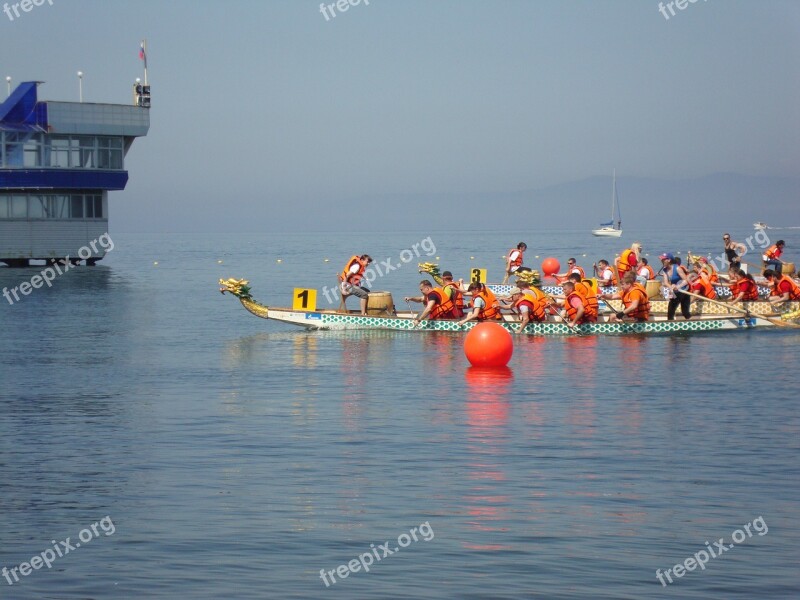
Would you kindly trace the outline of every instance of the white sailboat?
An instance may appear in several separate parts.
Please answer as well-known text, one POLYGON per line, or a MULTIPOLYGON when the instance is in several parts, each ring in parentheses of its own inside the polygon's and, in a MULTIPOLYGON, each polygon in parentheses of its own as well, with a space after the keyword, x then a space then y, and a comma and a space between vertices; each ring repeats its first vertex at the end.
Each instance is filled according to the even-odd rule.
POLYGON ((619 237, 622 235, 621 222, 621 216, 616 188, 616 177, 614 168, 613 174, 612 193, 612 202, 611 221, 607 223, 600 223, 601 227, 592 231, 593 236, 606 237, 619 237))

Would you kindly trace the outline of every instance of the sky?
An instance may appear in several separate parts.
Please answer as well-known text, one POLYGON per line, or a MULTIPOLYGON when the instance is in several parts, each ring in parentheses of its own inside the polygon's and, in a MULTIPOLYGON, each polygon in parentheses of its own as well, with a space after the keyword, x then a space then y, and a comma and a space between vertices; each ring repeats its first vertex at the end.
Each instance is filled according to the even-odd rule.
MULTIPOLYGON (((12 20, 0 12, 0 78, 46 81, 39 91, 40 99, 78 100, 78 70, 82 70, 84 101, 130 103, 132 82, 143 75, 138 46, 146 37, 152 100, 150 135, 135 142, 125 161, 131 176, 127 190, 110 194, 112 227, 126 231, 285 230, 291 227, 357 229, 367 218, 364 213, 395 200, 445 215, 452 225, 481 225, 487 204, 504 194, 596 179, 598 199, 583 199, 570 210, 587 212, 587 224, 606 219, 612 169, 616 168, 621 185, 628 179, 699 180, 719 172, 754 177, 767 188, 777 177, 797 200, 800 190, 800 3, 793 0, 697 0, 665 18, 653 0, 580 1, 564 0, 368 0, 341 12, 308 0, 212 1, 47 0, 12 20)), ((629 216, 646 207, 647 198, 627 199, 629 216)), ((783 197, 773 212, 782 219, 788 200, 783 197)))

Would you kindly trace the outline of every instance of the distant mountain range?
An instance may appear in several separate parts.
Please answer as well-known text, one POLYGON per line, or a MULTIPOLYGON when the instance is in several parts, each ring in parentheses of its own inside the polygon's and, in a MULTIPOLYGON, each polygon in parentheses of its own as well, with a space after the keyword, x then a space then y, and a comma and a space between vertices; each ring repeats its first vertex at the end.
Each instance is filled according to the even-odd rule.
MULTIPOLYGON (((621 209, 623 225, 635 228, 658 226, 659 222, 670 228, 683 225, 693 227, 734 226, 750 228, 753 222, 762 221, 770 225, 800 225, 800 178, 747 176, 733 173, 720 173, 694 179, 674 180, 617 176, 617 188, 621 209)), ((533 190, 495 193, 420 195, 392 195, 370 199, 370 207, 383 206, 402 207, 393 223, 399 226, 418 224, 422 214, 431 226, 469 229, 485 227, 492 229, 502 228, 504 223, 522 226, 538 222, 547 228, 593 229, 601 222, 609 220, 611 208, 611 176, 589 178, 533 190)))
MULTIPOLYGON (((611 174, 535 189, 510 192, 454 194, 389 194, 354 197, 292 199, 238 194, 235 202, 220 204, 209 198, 193 198, 197 203, 190 212, 179 202, 162 202, 160 190, 143 202, 119 202, 112 211, 114 231, 265 231, 370 231, 423 230, 432 231, 521 229, 525 230, 572 229, 589 231, 609 219, 611 207, 611 174)), ((772 226, 800 226, 800 178, 751 176, 732 173, 720 173, 693 179, 673 180, 617 176, 617 185, 624 229, 698 227, 721 227, 725 229, 751 229, 753 222, 760 221, 772 226)))

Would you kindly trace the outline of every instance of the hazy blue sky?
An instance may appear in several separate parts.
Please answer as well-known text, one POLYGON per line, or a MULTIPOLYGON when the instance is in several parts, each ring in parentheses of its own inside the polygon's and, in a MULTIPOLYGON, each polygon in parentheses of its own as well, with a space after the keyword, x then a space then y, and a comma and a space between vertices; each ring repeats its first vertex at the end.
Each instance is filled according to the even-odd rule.
POLYGON ((699 0, 665 20, 654 0, 583 1, 467 0, 370 0, 326 21, 316 0, 247 1, 53 0, 12 20, 0 12, 0 77, 47 82, 40 90, 41 99, 78 99, 77 70, 84 70, 84 100, 130 103, 130 85, 141 72, 137 45, 147 37, 153 101, 150 136, 137 141, 125 162, 132 175, 127 191, 112 195, 112 225, 128 230, 240 225, 245 229, 282 228, 288 207, 322 216, 337 227, 347 227, 346 211, 360 211, 382 195, 493 193, 537 188, 611 173, 615 166, 622 177, 682 179, 723 172, 775 177, 800 175, 800 1, 699 0))

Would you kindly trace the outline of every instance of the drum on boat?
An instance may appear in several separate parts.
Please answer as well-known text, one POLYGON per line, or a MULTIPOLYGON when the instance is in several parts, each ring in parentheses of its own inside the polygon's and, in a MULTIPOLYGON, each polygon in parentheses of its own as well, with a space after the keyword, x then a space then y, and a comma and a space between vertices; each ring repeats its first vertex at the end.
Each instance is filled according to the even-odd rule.
POLYGON ((370 292, 367 303, 367 314, 379 316, 395 315, 395 309, 391 293, 386 291, 379 291, 377 292, 370 292))
POLYGON ((646 283, 646 288, 647 294, 649 299, 660 298, 662 297, 661 291, 661 287, 662 283, 658 280, 648 280, 646 283))
POLYGON ((791 275, 795 272, 795 267, 794 263, 788 262, 784 262, 782 265, 782 274, 791 275))

